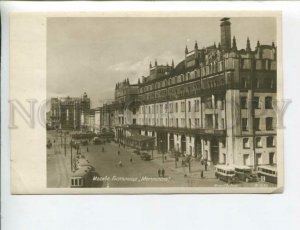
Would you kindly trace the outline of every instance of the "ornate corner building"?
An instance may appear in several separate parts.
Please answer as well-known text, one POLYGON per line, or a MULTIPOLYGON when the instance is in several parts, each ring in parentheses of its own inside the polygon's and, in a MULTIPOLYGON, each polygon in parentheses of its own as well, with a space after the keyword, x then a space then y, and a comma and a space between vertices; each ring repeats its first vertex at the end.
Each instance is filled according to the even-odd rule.
POLYGON ((130 84, 128 79, 116 84, 115 93, 115 101, 110 108, 115 113, 111 116, 117 139, 122 142, 126 142, 126 138, 133 135, 155 136, 155 145, 160 152, 175 151, 207 159, 209 164, 233 164, 253 166, 264 164, 276 164, 276 114, 273 106, 277 97, 276 81, 277 75, 276 49, 275 44, 264 45, 258 41, 253 50, 248 37, 245 49, 237 49, 236 38, 231 36, 231 23, 229 18, 223 18, 220 25, 221 33, 221 43, 199 49, 197 41, 192 50, 185 48, 185 58, 175 66, 173 60, 170 65, 159 65, 155 59, 155 64, 149 66, 149 76, 140 78, 137 84, 130 84))

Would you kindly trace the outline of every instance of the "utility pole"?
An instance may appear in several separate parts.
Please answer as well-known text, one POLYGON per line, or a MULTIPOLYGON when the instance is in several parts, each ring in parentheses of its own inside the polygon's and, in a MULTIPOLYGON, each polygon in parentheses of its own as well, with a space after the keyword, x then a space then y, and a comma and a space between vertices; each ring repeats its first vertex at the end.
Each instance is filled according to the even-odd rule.
POLYGON ((66 133, 64 133, 64 147, 65 157, 66 155, 66 133))

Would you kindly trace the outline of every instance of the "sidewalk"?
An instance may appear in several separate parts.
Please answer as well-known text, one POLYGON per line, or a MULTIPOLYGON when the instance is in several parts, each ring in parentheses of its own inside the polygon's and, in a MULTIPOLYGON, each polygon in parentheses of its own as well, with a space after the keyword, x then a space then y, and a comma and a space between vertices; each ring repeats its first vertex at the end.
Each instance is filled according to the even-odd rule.
MULTIPOLYGON (((205 166, 200 164, 202 163, 201 162, 193 158, 192 157, 191 166, 191 172, 189 172, 189 168, 188 165, 185 167, 183 167, 181 161, 182 161, 182 157, 180 157, 176 166, 175 162, 175 158, 170 155, 172 154, 168 153, 163 154, 166 158, 166 160, 164 159, 163 161, 163 157, 161 153, 160 152, 159 154, 157 150, 153 150, 153 158, 152 162, 156 163, 157 164, 161 167, 163 167, 171 171, 175 171, 190 178, 194 178, 201 179, 201 171, 203 171, 204 180, 205 179, 216 179, 215 177, 214 166, 207 166, 207 171, 205 171, 205 166)), ((144 151, 142 152, 147 152, 148 154, 152 156, 152 151, 144 151)), ((133 151, 134 149, 129 147, 125 147, 133 151)))

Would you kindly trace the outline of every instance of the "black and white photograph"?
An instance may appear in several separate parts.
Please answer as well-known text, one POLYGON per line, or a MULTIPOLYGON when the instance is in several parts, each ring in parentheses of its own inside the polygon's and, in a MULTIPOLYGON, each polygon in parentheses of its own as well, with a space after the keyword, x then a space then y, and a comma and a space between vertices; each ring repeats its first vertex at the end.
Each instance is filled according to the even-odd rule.
POLYGON ((224 16, 164 17, 48 17, 46 21, 46 90, 48 104, 46 114, 46 166, 47 188, 69 188, 74 190, 83 188, 110 193, 110 189, 128 189, 151 188, 151 191, 164 192, 163 188, 184 189, 198 192, 203 188, 213 189, 214 194, 225 187, 229 193, 238 189, 252 188, 251 192, 274 191, 279 187, 278 178, 282 178, 282 163, 281 159, 282 151, 278 146, 281 141, 276 133, 280 126, 278 119, 278 91, 281 91, 281 77, 278 72, 279 39, 277 35, 280 29, 277 15, 254 17, 224 13, 224 16))

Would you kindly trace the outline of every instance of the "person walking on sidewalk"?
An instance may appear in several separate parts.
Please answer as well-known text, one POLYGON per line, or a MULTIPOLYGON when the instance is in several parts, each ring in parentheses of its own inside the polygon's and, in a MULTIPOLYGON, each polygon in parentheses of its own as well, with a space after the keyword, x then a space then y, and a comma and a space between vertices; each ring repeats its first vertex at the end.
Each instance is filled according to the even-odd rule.
POLYGON ((163 167, 161 173, 162 173, 162 177, 166 176, 165 175, 165 171, 163 167))
POLYGON ((161 177, 161 169, 159 167, 158 172, 158 176, 161 177))

